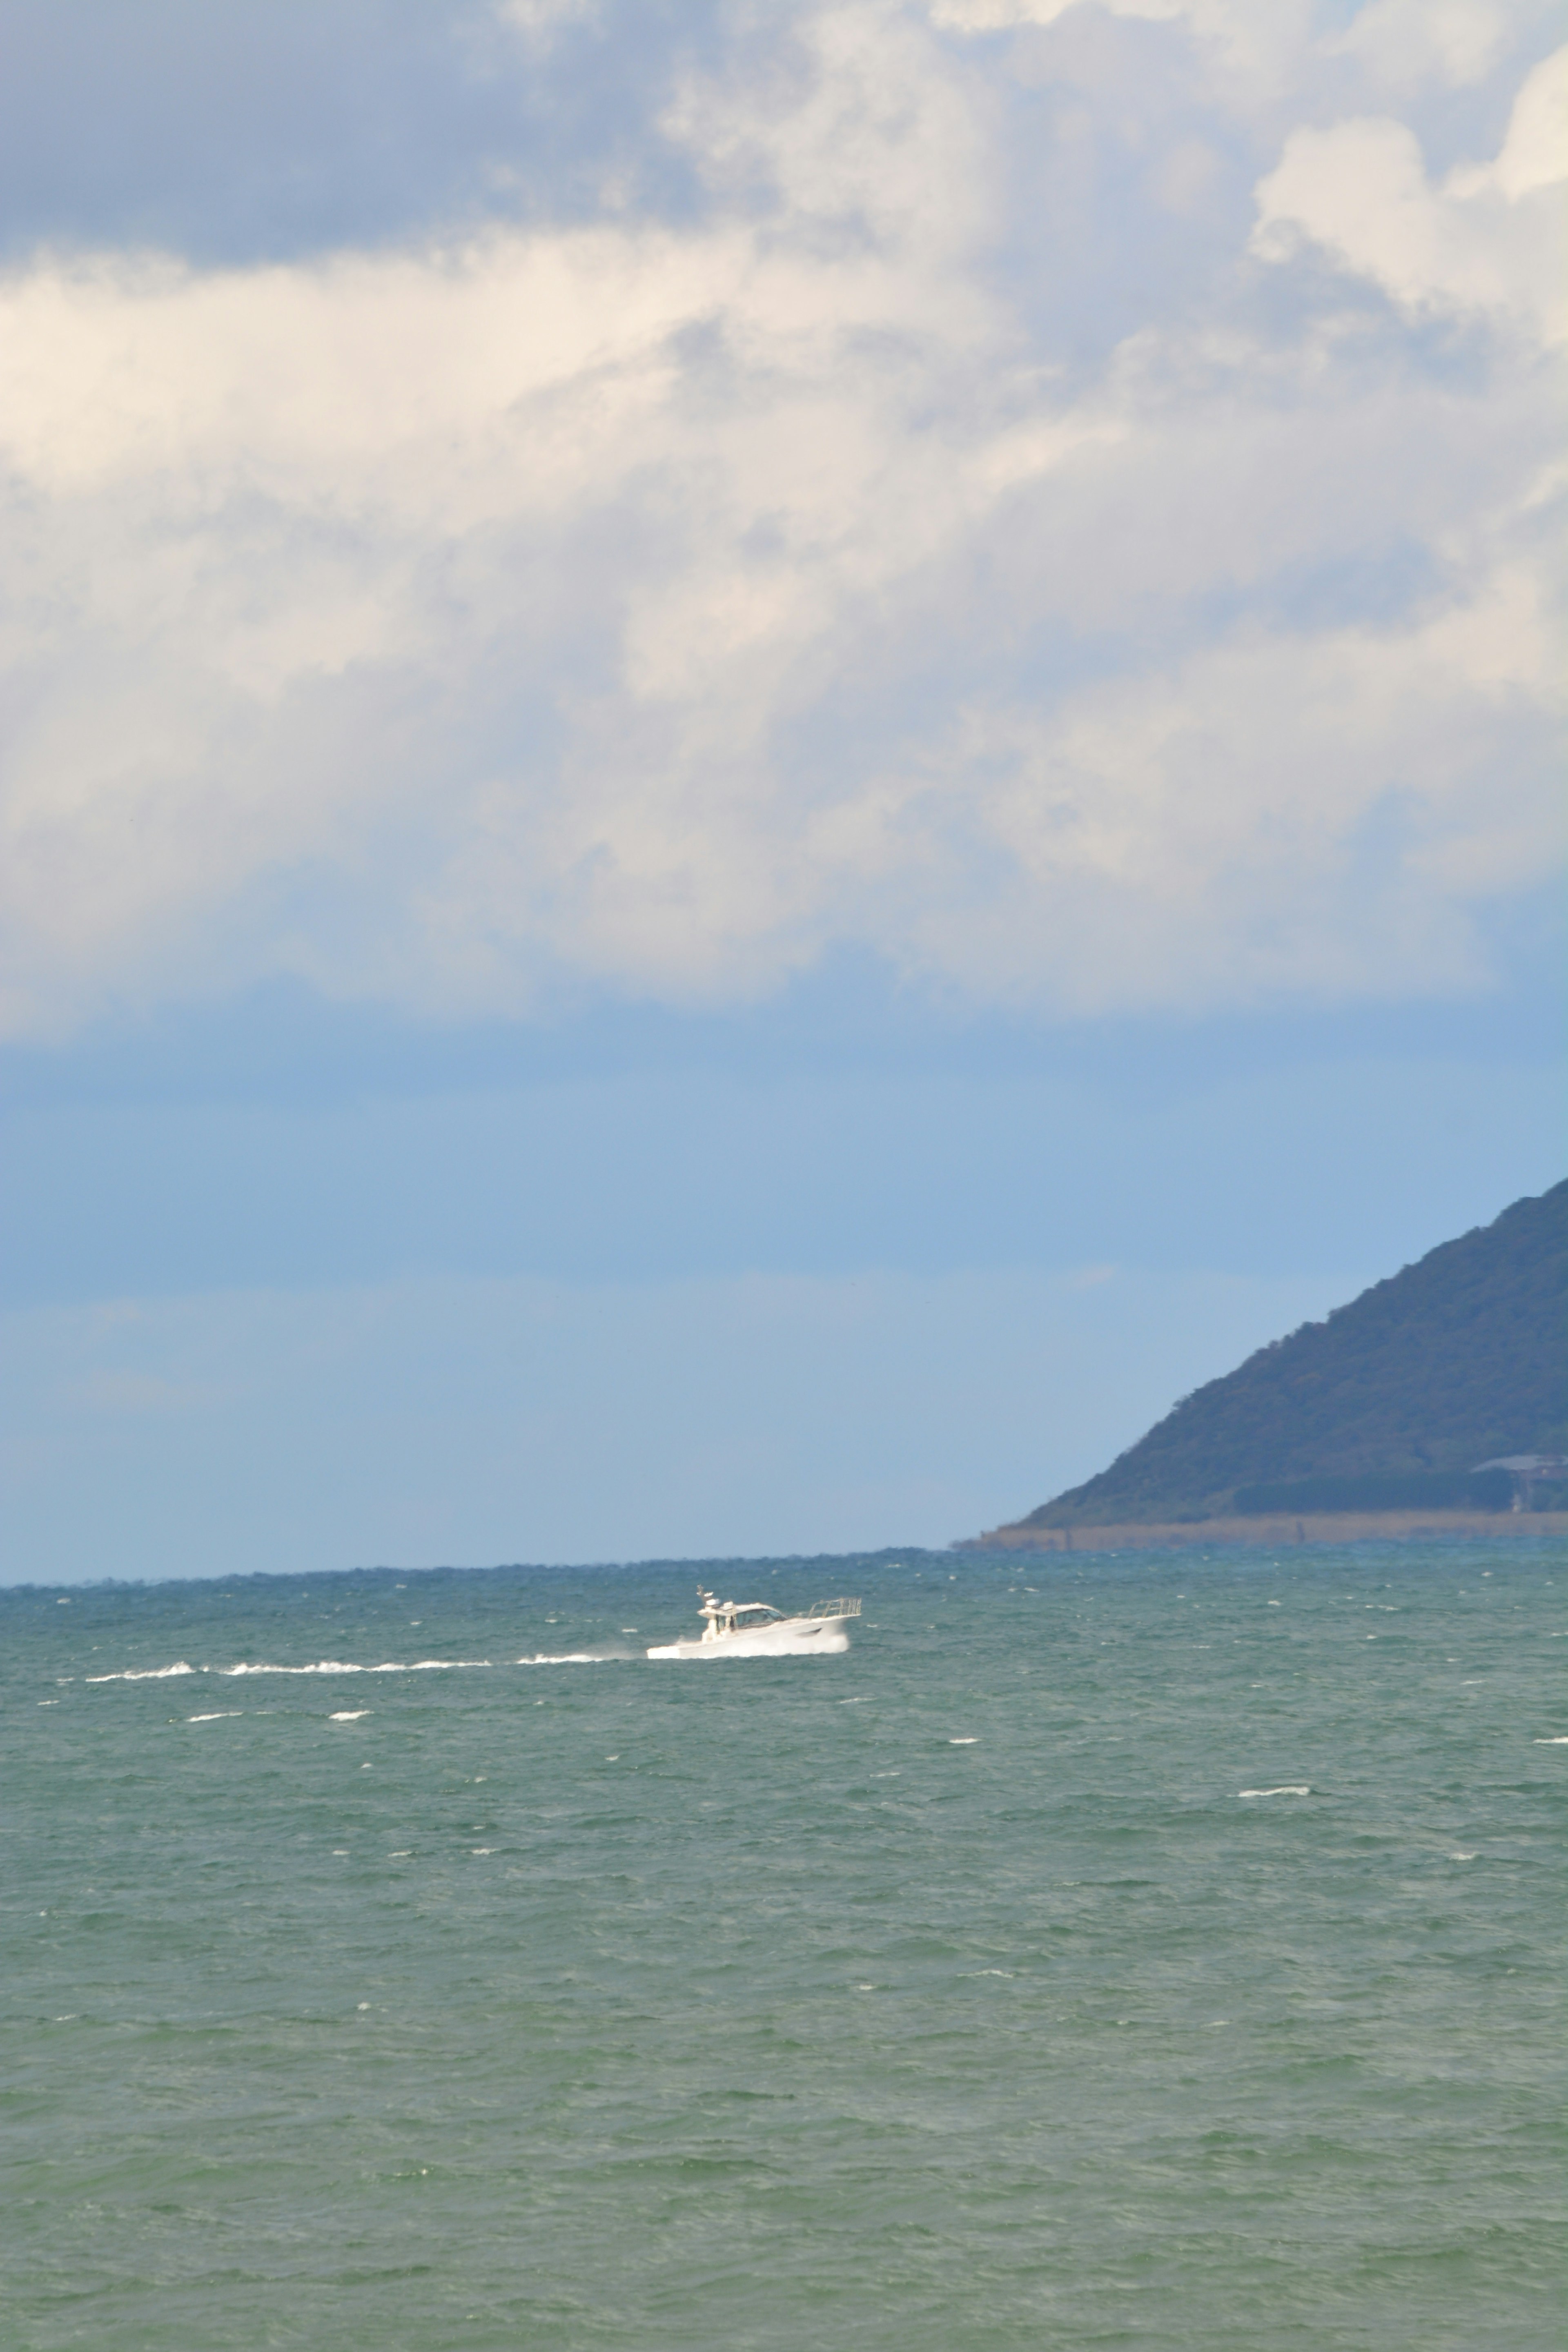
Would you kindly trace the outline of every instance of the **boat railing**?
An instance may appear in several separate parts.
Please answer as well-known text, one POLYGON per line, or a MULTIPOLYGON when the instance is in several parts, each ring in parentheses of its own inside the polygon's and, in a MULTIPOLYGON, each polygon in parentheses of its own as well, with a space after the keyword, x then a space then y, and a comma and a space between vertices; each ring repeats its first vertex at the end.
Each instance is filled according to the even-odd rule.
POLYGON ((859 1617, 863 1610, 860 1598, 839 1597, 816 1602, 806 1614, 811 1619, 837 1619, 859 1617))

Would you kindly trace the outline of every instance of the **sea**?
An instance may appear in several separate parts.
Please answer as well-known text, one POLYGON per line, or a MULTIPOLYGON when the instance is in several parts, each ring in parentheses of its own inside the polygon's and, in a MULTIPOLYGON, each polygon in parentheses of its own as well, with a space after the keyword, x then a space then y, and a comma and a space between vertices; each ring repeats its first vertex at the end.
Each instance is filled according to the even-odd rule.
POLYGON ((0 2340, 8 2352, 216 2352, 350 2347, 382 2352, 1558 2352, 1563 2327, 1563 1792, 1568 1771, 1568 1555, 1525 1540, 1096 1555, 929 1553, 592 1568, 292 1575, 0 1592, 4 1701, 0 2340), (696 1630, 697 1583, 792 1610, 842 1592, 864 1598, 845 1656, 650 1663, 646 1644, 696 1630))

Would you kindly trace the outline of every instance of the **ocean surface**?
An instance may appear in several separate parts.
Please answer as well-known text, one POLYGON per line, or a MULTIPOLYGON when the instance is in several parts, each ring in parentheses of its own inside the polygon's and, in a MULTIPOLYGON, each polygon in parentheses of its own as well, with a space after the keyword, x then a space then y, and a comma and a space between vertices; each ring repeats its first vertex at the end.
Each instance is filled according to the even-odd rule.
POLYGON ((9 2352, 547 2347, 553 2352, 984 2352, 1125 2346, 1200 2352, 1557 2352, 1563 2331, 1563 1790, 1568 1774, 1568 1559, 1531 1540, 1219 1555, 933 1556, 578 1570, 408 1571, 3 1592, 4 2211, 0 2340, 9 2352), (652 1664, 640 1647, 694 1627, 698 1574, 740 1599, 865 1595, 847 1656, 652 1664))

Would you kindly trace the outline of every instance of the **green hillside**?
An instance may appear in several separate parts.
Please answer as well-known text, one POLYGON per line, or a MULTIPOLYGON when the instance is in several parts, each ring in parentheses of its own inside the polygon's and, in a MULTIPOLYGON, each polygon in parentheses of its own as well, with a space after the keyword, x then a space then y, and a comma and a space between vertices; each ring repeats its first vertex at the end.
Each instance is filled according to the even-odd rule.
POLYGON ((1238 1509, 1393 1507, 1507 1501, 1511 1481, 1468 1481, 1477 1465, 1499 1455, 1568 1451, 1568 1181, 1542 1196, 1517 1202, 1490 1224, 1447 1244, 1328 1316, 1261 1349, 1233 1372, 1194 1391, 1101 1474, 1038 1507, 1023 1525, 1060 1527, 1202 1517, 1238 1509))

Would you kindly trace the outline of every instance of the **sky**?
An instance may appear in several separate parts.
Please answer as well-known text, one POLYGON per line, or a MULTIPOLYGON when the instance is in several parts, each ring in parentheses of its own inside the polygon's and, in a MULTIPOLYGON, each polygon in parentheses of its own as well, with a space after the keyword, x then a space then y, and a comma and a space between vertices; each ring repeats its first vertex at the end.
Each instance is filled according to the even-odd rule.
POLYGON ((708 0, 0 1, 0 570, 4 618, 0 1063, 5 1098, 3 1580, 50 1582, 344 1567, 770 1554, 948 1541, 1016 1516, 1102 1465, 1196 1383, 1561 1174, 1562 586, 1568 60, 1555 8, 1529 0, 708 0))

